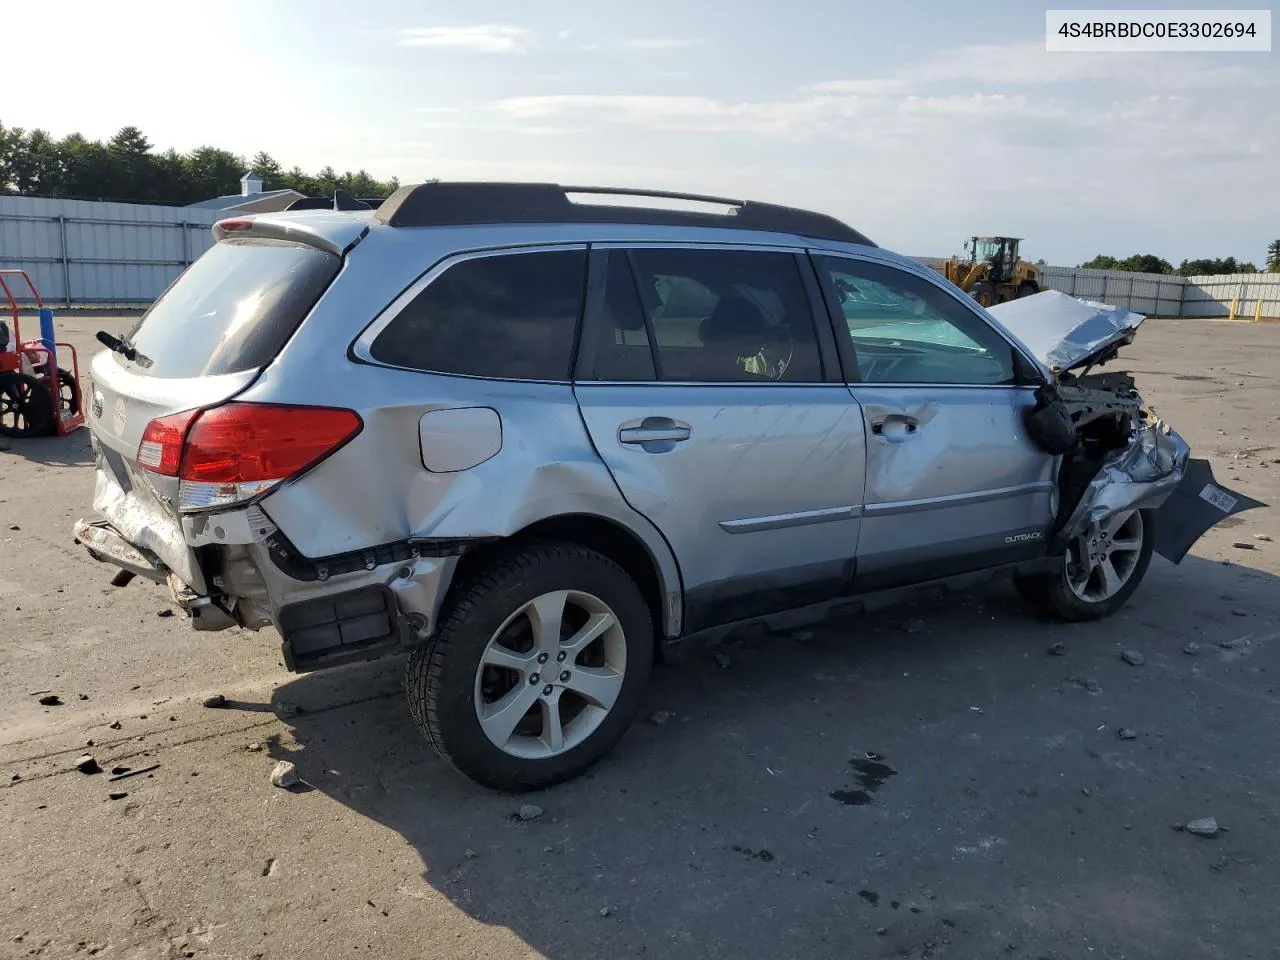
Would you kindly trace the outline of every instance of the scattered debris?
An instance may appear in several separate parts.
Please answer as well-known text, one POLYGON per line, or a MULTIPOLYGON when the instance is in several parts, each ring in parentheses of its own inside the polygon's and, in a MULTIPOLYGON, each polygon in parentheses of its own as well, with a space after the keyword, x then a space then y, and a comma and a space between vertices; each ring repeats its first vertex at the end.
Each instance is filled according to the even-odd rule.
POLYGON ((157 616, 161 618, 166 618, 174 616, 174 611, 169 608, 165 608, 157 611, 157 616))
POLYGON ((89 695, 80 692, 77 696, 79 700, 83 701, 87 701, 90 699, 89 695))
POLYGON ((1225 640, 1219 642, 1218 646, 1222 649, 1229 650, 1237 649, 1243 646, 1245 642, 1244 638, 1234 638, 1225 640))
POLYGON ((281 760, 275 764, 269 779, 274 786, 287 789, 299 783, 300 779, 295 765, 289 761, 281 760))
POLYGON ((109 799, 113 801, 123 799, 127 797, 129 793, 121 791, 122 792, 110 792, 108 795, 109 799))
POLYGON ((913 634, 921 632, 925 629, 925 621, 921 619, 913 619, 905 622, 903 629, 908 633, 913 634))
POLYGON ((1130 665, 1135 666, 1142 666, 1145 662, 1145 657, 1141 652, 1130 649, 1126 649, 1121 654, 1121 659, 1130 665))
POLYGON ((1047 651, 1051 656, 1065 656, 1066 648, 1065 642, 1059 641, 1050 646, 1047 651))
POLYGON ((1091 790, 1087 787, 1082 787, 1081 790, 1082 794, 1087 797, 1090 797, 1092 794, 1091 790))
POLYGON ((136 769, 132 769, 125 767, 119 767, 112 770, 113 775, 108 779, 112 782, 149 773, 159 768, 160 764, 156 763, 145 767, 136 769))
POLYGON ((663 725, 671 718, 672 714, 668 711, 662 710, 658 710, 651 714, 649 718, 651 723, 658 725, 663 725))
POLYGON ((1200 644, 1195 641, 1189 641, 1182 649, 1183 653, 1190 656, 1198 655, 1201 649, 1200 644))
POLYGON ((109 729, 117 730, 121 729, 122 725, 120 721, 115 721, 109 725, 109 729))
POLYGON ((879 906, 880 895, 875 891, 867 889, 858 890, 858 896, 863 899, 872 906, 879 906))
POLYGON ((879 936, 886 936, 888 931, 886 927, 877 928, 876 933, 879 936))
POLYGON ((612 907, 607 906, 600 909, 599 914, 602 917, 609 917, 612 913, 612 907))
POLYGON ((979 706, 970 706, 969 710, 983 716, 984 712, 983 709, 979 706))
POLYGON ((1117 732, 1117 737, 1122 740, 1130 740, 1137 739, 1138 735, 1135 731, 1129 728, 1120 727, 1117 732))
POLYGON ((202 706, 207 708, 216 709, 225 707, 227 702, 225 696, 221 694, 215 694, 206 698, 202 702, 202 706))
POLYGON ((1247 617, 1250 615, 1248 611, 1241 608, 1235 608, 1231 611, 1233 616, 1242 617, 1247 617))
POLYGON ((1216 836, 1221 829, 1215 818, 1211 817, 1193 819, 1183 824, 1176 824, 1175 829, 1183 831, 1206 838, 1216 836))
POLYGON ((261 877, 271 877, 276 875, 278 866, 278 862, 276 858, 272 857, 267 859, 262 870, 261 877))
POLYGON ((1257 533, 1253 535, 1255 539, 1262 542, 1272 542, 1273 538, 1269 535, 1262 533, 1257 533))
POLYGON ((50 694, 41 697, 38 702, 44 706, 54 706, 63 705, 63 702, 58 695, 50 694))
POLYGON ((721 653, 717 653, 714 658, 716 663, 723 669, 728 669, 731 665, 731 659, 727 654, 721 653))
POLYGON ((79 757, 75 762, 76 769, 85 774, 96 774, 101 772, 101 767, 93 756, 88 753, 79 757))
POLYGON ((260 752, 263 748, 262 744, 257 742, 251 742, 246 746, 246 750, 250 752, 260 752))
POLYGON ((1243 550, 1252 550, 1257 549, 1253 543, 1245 541, 1235 541, 1231 544, 1233 548, 1243 550))
POLYGON ((1101 686, 1097 680, 1093 678, 1086 678, 1083 683, 1084 688, 1091 694, 1097 694, 1101 693, 1101 686))
POLYGON ((517 815, 521 821, 531 821, 539 818, 544 815, 544 811, 540 806, 533 804, 524 804, 519 809, 517 815))
POLYGON ((8 528, 12 531, 18 531, 22 528, 17 524, 13 524, 8 528))

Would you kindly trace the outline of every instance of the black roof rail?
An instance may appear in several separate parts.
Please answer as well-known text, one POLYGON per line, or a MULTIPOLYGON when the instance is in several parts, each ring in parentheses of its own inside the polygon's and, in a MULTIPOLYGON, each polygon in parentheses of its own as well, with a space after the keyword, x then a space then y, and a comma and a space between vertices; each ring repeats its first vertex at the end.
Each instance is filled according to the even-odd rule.
POLYGON ((876 245, 865 236, 834 217, 797 208, 743 200, 682 193, 622 188, 568 186, 546 183, 475 182, 436 182, 402 186, 377 208, 375 219, 394 227, 407 227, 517 223, 624 223, 658 225, 714 227, 774 232, 872 246, 876 245), (675 209, 573 202, 570 194, 652 198, 699 202, 730 207, 728 214, 675 209))

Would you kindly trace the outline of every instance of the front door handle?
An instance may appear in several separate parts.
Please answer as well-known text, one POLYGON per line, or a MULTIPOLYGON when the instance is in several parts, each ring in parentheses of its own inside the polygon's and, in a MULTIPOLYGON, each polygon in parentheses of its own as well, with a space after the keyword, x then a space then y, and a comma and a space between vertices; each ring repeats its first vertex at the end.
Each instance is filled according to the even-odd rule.
POLYGON ((646 417, 641 422, 621 425, 618 431, 619 443, 641 445, 656 442, 679 442, 689 439, 691 435, 690 426, 667 417, 646 417))

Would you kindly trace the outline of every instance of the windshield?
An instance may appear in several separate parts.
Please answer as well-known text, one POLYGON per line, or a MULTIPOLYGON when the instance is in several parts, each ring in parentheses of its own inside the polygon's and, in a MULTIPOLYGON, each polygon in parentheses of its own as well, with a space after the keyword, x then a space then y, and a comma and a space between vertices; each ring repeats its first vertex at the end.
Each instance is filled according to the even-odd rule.
POLYGON ((274 358, 339 270, 340 257, 319 249, 292 242, 248 238, 220 241, 183 272, 140 319, 126 339, 138 356, 134 362, 117 352, 116 360, 137 373, 163 378, 186 378, 243 372, 264 366, 274 358))

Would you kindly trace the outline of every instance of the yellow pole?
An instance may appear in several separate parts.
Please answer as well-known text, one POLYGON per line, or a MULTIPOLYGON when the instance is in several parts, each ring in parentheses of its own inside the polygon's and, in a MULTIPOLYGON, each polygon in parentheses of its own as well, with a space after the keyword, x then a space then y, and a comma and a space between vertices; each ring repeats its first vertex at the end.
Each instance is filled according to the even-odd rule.
POLYGON ((1235 320, 1237 316, 1238 304, 1238 298, 1233 297, 1231 301, 1231 305, 1228 318, 1230 320, 1235 320))
POLYGON ((1260 296, 1256 301, 1256 304, 1254 316, 1254 322, 1260 322, 1262 314, 1262 300, 1260 296))

